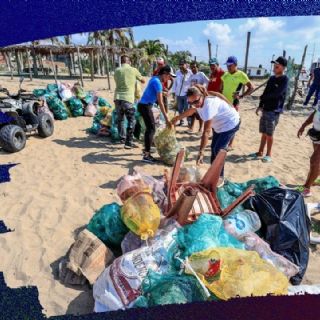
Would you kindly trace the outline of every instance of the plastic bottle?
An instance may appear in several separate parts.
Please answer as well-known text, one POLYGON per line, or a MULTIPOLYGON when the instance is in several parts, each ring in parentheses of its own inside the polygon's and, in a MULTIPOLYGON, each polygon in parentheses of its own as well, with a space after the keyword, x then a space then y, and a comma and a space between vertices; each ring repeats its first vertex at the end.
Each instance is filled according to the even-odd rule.
POLYGON ((224 226, 226 231, 230 234, 237 238, 239 238, 246 233, 250 232, 254 232, 258 231, 261 227, 261 222, 259 217, 257 213, 249 210, 246 210, 241 212, 228 215, 224 220, 224 226))

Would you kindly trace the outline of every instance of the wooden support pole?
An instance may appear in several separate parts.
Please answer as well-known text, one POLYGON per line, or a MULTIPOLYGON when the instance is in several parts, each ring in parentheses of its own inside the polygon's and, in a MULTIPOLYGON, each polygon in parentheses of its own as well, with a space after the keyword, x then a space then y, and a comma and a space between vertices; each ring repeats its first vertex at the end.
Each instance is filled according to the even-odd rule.
POLYGON ((249 50, 250 46, 250 42, 251 32, 248 32, 247 35, 247 39, 246 50, 245 57, 244 72, 247 73, 248 62, 249 50))
POLYGON ((26 49, 26 53, 27 61, 28 68, 30 81, 32 81, 32 74, 30 62, 29 58, 29 54, 28 49, 26 49))
POLYGON ((109 69, 109 64, 108 51, 106 47, 105 48, 104 52, 105 51, 106 66, 108 85, 108 90, 111 90, 110 78, 109 69))
POLYGON ((283 57, 286 57, 286 52, 287 51, 283 50, 283 57))
POLYGON ((218 45, 217 43, 216 48, 215 58, 217 58, 218 54, 218 45))
POLYGON ((13 70, 11 62, 11 55, 10 51, 8 52, 6 52, 4 53, 7 61, 7 65, 11 76, 11 80, 13 80, 13 70))
POLYGON ((209 59, 213 58, 212 57, 211 47, 211 43, 209 39, 208 41, 208 47, 209 59))
POLYGON ((78 61, 80 76, 81 84, 83 88, 84 86, 83 78, 82 67, 81 60, 80 51, 79 47, 77 47, 78 61))
POLYGON ((291 110, 293 105, 297 90, 299 78, 302 68, 304 64, 307 50, 308 46, 306 45, 304 49, 303 56, 302 54, 301 64, 298 70, 297 74, 295 78, 293 92, 288 102, 287 107, 288 110, 291 110))
POLYGON ((21 74, 21 68, 18 54, 17 50, 14 51, 16 63, 18 75, 20 76, 21 74))
POLYGON ((50 50, 50 56, 52 67, 54 74, 55 82, 57 85, 57 80, 56 69, 54 63, 53 57, 52 50, 50 50))
POLYGON ((94 81, 94 52, 92 49, 90 53, 90 57, 91 73, 91 81, 94 81))

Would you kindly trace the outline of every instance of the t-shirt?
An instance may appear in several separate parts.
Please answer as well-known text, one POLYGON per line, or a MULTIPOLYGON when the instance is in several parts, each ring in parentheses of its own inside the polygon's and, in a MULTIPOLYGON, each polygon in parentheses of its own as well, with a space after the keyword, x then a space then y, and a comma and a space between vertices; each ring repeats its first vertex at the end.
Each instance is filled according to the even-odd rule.
POLYGON ((134 103, 135 99, 135 85, 137 80, 141 80, 142 78, 141 74, 140 73, 136 68, 132 67, 128 64, 122 64, 122 66, 116 69, 114 75, 114 79, 116 84, 116 88, 114 96, 114 100, 123 100, 132 103, 134 103))
POLYGON ((200 117, 204 121, 208 121, 212 119, 212 127, 216 133, 226 132, 233 129, 238 125, 240 121, 240 117, 238 112, 231 106, 223 100, 217 97, 208 96, 210 97, 206 97, 202 108, 198 108, 197 111, 200 117))
POLYGON ((187 70, 187 74, 183 74, 179 69, 176 73, 176 77, 173 84, 172 91, 177 96, 186 96, 187 91, 188 89, 191 85, 190 79, 192 75, 192 74, 191 70, 187 70))
POLYGON ((313 79, 313 84, 319 87, 320 87, 320 68, 318 67, 314 69, 313 74, 314 78, 313 79))
MULTIPOLYGON (((168 90, 169 85, 168 82, 170 81, 165 81, 163 82, 162 83, 163 90, 164 92, 167 88, 168 90)), ((157 68, 156 68, 153 73, 153 77, 154 76, 158 75, 159 71, 160 71, 161 67, 157 68)))
POLYGON ((233 94, 236 92, 238 87, 240 83, 244 85, 251 81, 249 80, 247 75, 243 72, 239 70, 236 71, 236 72, 232 74, 228 72, 224 73, 222 77, 223 85, 223 89, 222 93, 227 99, 230 103, 233 103, 234 97, 233 99, 233 94))
POLYGON ((268 81, 265 89, 263 93, 260 98, 260 102, 259 106, 265 111, 273 111, 278 113, 282 112, 285 101, 288 84, 288 77, 285 74, 279 77, 271 76, 268 81))
POLYGON ((197 72, 196 74, 192 74, 190 78, 191 87, 193 85, 194 85, 198 84, 207 86, 209 80, 206 75, 202 72, 197 72))
POLYGON ((215 75, 211 74, 210 77, 207 89, 209 91, 221 92, 221 85, 222 79, 221 79, 224 74, 224 71, 220 68, 216 71, 215 75))
POLYGON ((157 94, 162 92, 162 85, 160 80, 158 76, 153 76, 149 81, 144 91, 141 100, 140 98, 140 103, 145 104, 154 104, 157 100, 157 94))

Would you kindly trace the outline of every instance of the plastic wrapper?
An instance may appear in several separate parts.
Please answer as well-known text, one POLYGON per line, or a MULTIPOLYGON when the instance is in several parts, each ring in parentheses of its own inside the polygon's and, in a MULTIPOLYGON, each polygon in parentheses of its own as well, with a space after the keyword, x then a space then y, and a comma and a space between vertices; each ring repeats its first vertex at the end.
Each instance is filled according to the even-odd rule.
POLYGON ((190 166, 184 165, 180 170, 178 180, 177 182, 180 183, 186 183, 190 182, 195 183, 200 183, 202 178, 205 174, 206 173, 205 169, 197 166, 190 166))
POLYGON ((258 253, 261 258, 270 263, 280 271, 286 275, 289 279, 294 276, 299 272, 299 267, 280 255, 272 251, 268 243, 261 239, 259 236, 252 232, 243 235, 240 239, 245 245, 246 250, 255 251, 258 253))
POLYGON ((64 103, 58 98, 53 96, 50 96, 46 98, 47 103, 50 109, 53 113, 54 114, 54 118, 58 120, 64 120, 68 118, 68 115, 66 107, 64 103))
POLYGON ((227 232, 232 235, 236 238, 238 239, 243 235, 248 232, 254 232, 258 231, 261 227, 261 222, 259 216, 256 212, 248 210, 245 210, 245 211, 237 213, 233 213, 227 216, 223 223, 224 223, 224 227, 227 232))
MULTIPOLYGON (((267 176, 267 177, 250 180, 244 183, 234 183, 230 181, 225 181, 224 185, 220 188, 218 188, 217 192, 217 196, 221 206, 224 210, 226 208, 244 192, 248 188, 254 184, 254 190, 256 193, 260 193, 268 189, 279 186, 279 181, 272 176, 267 176)), ((239 205, 233 212, 240 212, 244 210, 243 206, 239 205)))
POLYGON ((206 295, 204 294, 203 290, 198 281, 194 276, 184 274, 180 275, 175 273, 163 274, 159 274, 153 271, 149 271, 147 276, 143 281, 141 290, 143 294, 146 299, 147 306, 150 307, 159 305, 176 304, 182 304, 201 301, 206 301, 207 299, 206 295))
POLYGON ((151 192, 151 190, 144 181, 140 175, 141 174, 138 174, 134 175, 127 175, 122 177, 117 186, 117 193, 120 198, 123 202, 135 194, 139 192, 151 192))
POLYGON ((84 112, 83 108, 83 104, 82 104, 81 100, 73 97, 68 102, 68 104, 69 106, 73 117, 83 116, 84 112))
POLYGON ((298 274, 291 278, 290 282, 295 285, 300 284, 305 273, 308 264, 309 258, 310 230, 310 221, 306 211, 306 208, 303 197, 298 191, 278 188, 273 188, 267 190, 248 199, 244 204, 245 207, 258 213, 262 224, 260 231, 261 236, 266 242, 270 244, 271 250, 279 254, 298 266, 300 270, 298 274))
POLYGON ((223 221, 220 217, 210 214, 201 214, 197 221, 192 224, 184 226, 183 228, 179 229, 177 236, 177 240, 181 253, 180 258, 184 259, 184 258, 189 256, 196 252, 200 252, 209 248, 222 247, 231 247, 235 248, 244 249, 244 244, 226 232, 223 226, 223 221))
POLYGON ((90 220, 87 229, 90 231, 102 241, 109 248, 116 254, 121 253, 121 243, 125 236, 129 230, 122 221, 120 213, 121 207, 116 203, 112 203, 104 206, 98 210, 90 220))
POLYGON ((121 210, 121 217, 123 221, 130 230, 141 237, 141 239, 145 240, 149 238, 154 236, 159 226, 160 222, 160 210, 153 200, 152 194, 145 192, 139 192, 134 195, 127 200, 124 204, 121 210))
POLYGON ((293 286, 289 286, 288 291, 288 295, 303 295, 308 294, 319 295, 320 293, 320 284, 316 284, 314 285, 303 285, 293 286))
POLYGON ((58 86, 58 92, 60 97, 62 101, 66 101, 72 98, 73 94, 71 88, 71 86, 67 84, 63 83, 59 83, 58 86))
POLYGON ((176 138, 175 131, 168 128, 165 128, 165 129, 157 131, 154 140, 155 145, 158 152, 162 161, 166 164, 168 165, 172 165, 175 163, 176 157, 181 148, 181 147, 176 138))
POLYGON ((259 257, 258 253, 251 251, 241 250, 233 248, 213 248, 201 252, 195 253, 188 260, 191 268, 186 267, 186 273, 190 274, 194 271, 206 287, 216 296, 222 300, 226 300, 237 297, 266 296, 270 294, 277 295, 283 295, 287 294, 288 286, 288 280, 283 273, 279 271, 273 266, 259 257))
POLYGON ((172 271, 171 265, 172 253, 173 249, 176 245, 173 235, 174 231, 150 245, 130 252, 118 258, 100 275, 93 287, 93 296, 95 300, 94 312, 104 312, 133 307, 135 301, 141 296, 141 285, 149 270, 162 274, 172 271))
POLYGON ((88 104, 85 108, 85 110, 84 115, 88 117, 94 117, 97 112, 97 107, 93 104, 92 103, 88 104))

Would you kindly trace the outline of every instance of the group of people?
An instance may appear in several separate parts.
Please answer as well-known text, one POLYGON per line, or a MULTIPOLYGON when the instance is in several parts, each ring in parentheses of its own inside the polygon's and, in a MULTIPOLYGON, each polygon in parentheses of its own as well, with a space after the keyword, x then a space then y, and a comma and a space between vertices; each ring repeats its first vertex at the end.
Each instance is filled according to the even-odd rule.
MULTIPOLYGON (((164 117, 167 127, 184 126, 184 119, 187 119, 188 131, 193 133, 195 121, 199 119, 199 131, 202 135, 197 160, 197 164, 203 163, 204 152, 212 132, 211 156, 212 163, 221 149, 232 150, 234 138, 241 125, 241 120, 239 112, 240 100, 254 92, 254 87, 246 74, 238 68, 237 57, 231 56, 226 60, 227 72, 222 70, 217 59, 213 58, 209 62, 211 73, 209 77, 199 70, 197 62, 192 62, 189 69, 186 61, 181 59, 177 73, 161 58, 157 58, 157 66, 140 99, 137 108, 144 121, 146 129, 144 139, 143 162, 152 163, 158 162, 152 155, 153 138, 156 130, 152 109, 153 104, 157 103, 164 117), (171 90, 178 114, 170 121, 168 103, 171 90)), ((256 112, 257 116, 261 112, 259 128, 261 135, 261 140, 258 152, 251 154, 247 157, 254 159, 260 159, 264 162, 271 162, 273 139, 274 133, 284 106, 288 84, 288 79, 284 72, 288 62, 284 57, 280 57, 272 62, 274 66, 273 70, 274 74, 269 79, 263 93, 260 98, 260 102, 256 112), (263 153, 266 146, 266 154, 263 153)), ((145 81, 137 69, 131 67, 129 57, 123 56, 121 60, 122 65, 115 72, 116 89, 115 94, 115 103, 118 115, 118 127, 120 134, 121 141, 127 149, 138 147, 133 143, 134 111, 133 105, 134 97, 134 90, 136 81, 143 83, 145 81), (124 127, 124 116, 127 116, 128 126, 126 131, 124 127)), ((309 134, 313 140, 314 148, 314 153, 311 158, 308 178, 304 185, 297 188, 304 196, 311 196, 311 185, 320 183, 317 179, 320 167, 320 113, 320 109, 315 111, 302 126, 298 134, 299 138, 307 126, 313 122, 314 127, 309 134)), ((223 183, 224 173, 224 168, 221 173, 221 182, 223 183)))

